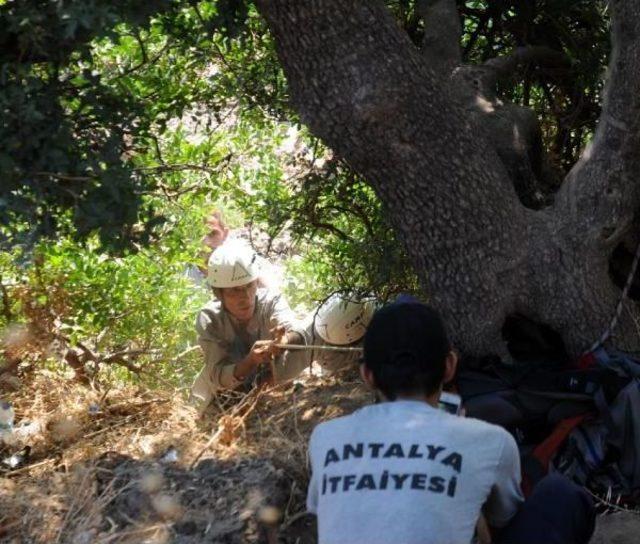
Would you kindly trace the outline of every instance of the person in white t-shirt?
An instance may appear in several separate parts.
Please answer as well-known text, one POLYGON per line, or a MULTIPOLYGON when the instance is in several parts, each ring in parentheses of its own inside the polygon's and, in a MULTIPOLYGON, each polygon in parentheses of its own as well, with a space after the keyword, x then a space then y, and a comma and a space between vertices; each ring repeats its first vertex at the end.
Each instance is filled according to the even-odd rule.
POLYGON ((318 517, 319 544, 435 543, 466 544, 472 541, 477 523, 482 513, 492 530, 494 542, 533 543, 586 543, 593 531, 594 517, 593 508, 587 493, 559 476, 543 478, 525 504, 520 487, 520 465, 518 449, 512 436, 503 428, 478 420, 453 415, 437 408, 443 384, 453 379, 458 359, 448 340, 443 323, 436 311, 422 303, 393 303, 378 311, 368 326, 364 341, 364 358, 361 370, 364 381, 375 389, 384 401, 358 410, 352 414, 317 425, 311 437, 309 448, 312 476, 308 491, 307 508, 318 517))

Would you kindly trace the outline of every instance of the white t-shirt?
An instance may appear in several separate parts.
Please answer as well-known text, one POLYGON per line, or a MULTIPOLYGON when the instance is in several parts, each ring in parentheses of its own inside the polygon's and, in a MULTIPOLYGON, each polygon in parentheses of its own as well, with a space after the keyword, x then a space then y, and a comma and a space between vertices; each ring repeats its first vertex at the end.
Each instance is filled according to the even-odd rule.
POLYGON ((307 500, 308 511, 318 514, 319 544, 401 544, 469 544, 482 508, 490 526, 502 527, 514 516, 523 499, 520 489, 520 464, 517 446, 511 435, 502 428, 479 420, 451 415, 422 402, 400 400, 363 407, 352 414, 317 425, 311 437, 309 450, 312 473, 307 500))

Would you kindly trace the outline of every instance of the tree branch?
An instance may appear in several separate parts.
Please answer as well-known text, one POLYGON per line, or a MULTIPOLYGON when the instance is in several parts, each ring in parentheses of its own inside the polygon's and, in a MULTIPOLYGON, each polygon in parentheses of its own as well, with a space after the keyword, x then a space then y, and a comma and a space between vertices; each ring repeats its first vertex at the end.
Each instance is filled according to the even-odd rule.
POLYGON ((97 179, 98 176, 93 175, 89 176, 79 176, 60 173, 44 171, 39 172, 35 172, 33 175, 40 177, 51 177, 61 181, 89 181, 97 179))
POLYGON ((556 200, 556 214, 559 220, 577 227, 576 231, 583 241, 595 242, 612 250, 631 225, 633 217, 640 203, 640 186, 637 182, 637 176, 640 169, 640 54, 640 0, 611 0, 609 4, 612 15, 612 51, 609 63, 602 111, 594 138, 567 176, 556 200))
POLYGON ((405 206, 412 208, 425 202, 424 215, 432 208, 449 210, 452 221, 468 224, 471 219, 460 203, 467 200, 468 190, 478 186, 477 205, 496 210, 496 215, 485 214, 480 232, 491 225, 519 223, 518 214, 509 212, 509 205, 518 201, 511 183, 485 139, 478 136, 467 113, 452 97, 447 83, 428 68, 406 35, 400 31, 388 10, 378 0, 258 0, 257 5, 274 33, 278 52, 289 81, 292 99, 304 122, 339 155, 380 192, 397 187, 401 192, 416 182, 420 184, 421 195, 406 194, 403 201, 394 204, 405 218, 405 206))
POLYGON ((417 0, 416 10, 423 20, 425 28, 422 50, 425 57, 436 70, 449 72, 462 62, 460 42, 461 38, 461 29, 460 20, 455 0, 417 0))
POLYGON ((534 63, 554 68, 561 68, 565 70, 570 67, 570 60, 564 53, 545 46, 528 46, 517 48, 509 54, 491 59, 485 62, 483 66, 489 69, 490 84, 494 84, 501 79, 509 76, 517 69, 523 65, 534 63))
POLYGON ((226 166, 233 156, 234 154, 230 153, 216 163, 213 167, 208 165, 202 164, 181 163, 179 164, 165 164, 154 166, 147 166, 134 168, 133 171, 154 174, 158 174, 167 172, 186 171, 194 170, 209 173, 219 173, 219 167, 226 166))
POLYGON ((334 234, 339 238, 344 241, 352 241, 352 238, 340 229, 329 223, 317 220, 314 217, 309 219, 310 224, 318 229, 323 229, 334 234))

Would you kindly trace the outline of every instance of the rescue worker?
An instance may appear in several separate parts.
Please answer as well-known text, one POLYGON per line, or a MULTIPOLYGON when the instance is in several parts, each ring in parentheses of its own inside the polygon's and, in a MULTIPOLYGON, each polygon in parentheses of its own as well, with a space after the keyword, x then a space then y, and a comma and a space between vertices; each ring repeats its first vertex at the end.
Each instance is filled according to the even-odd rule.
POLYGON ((252 383, 281 382, 295 377, 304 365, 303 354, 299 352, 283 353, 275 344, 305 344, 304 332, 283 297, 258 287, 258 279, 260 274, 258 255, 242 240, 227 240, 212 253, 208 263, 208 282, 215 296, 199 313, 196 324, 198 339, 204 353, 204 366, 196 378, 192 387, 192 396, 207 406, 218 390, 250 387, 252 383))
MULTIPOLYGON (((184 275, 199 287, 207 287, 207 264, 213 253, 227 241, 236 240, 243 240, 238 231, 231 231, 224 220, 222 213, 218 210, 212 210, 206 217, 204 221, 206 232, 201 239, 201 243, 204 249, 201 253, 203 266, 190 265, 184 275)), ((258 287, 267 289, 274 292, 280 292, 283 278, 283 270, 263 257, 258 255, 257 260, 261 274, 258 279, 258 287)))
POLYGON ((188 279, 195 285, 199 287, 206 287, 207 271, 207 264, 209 259, 214 251, 223 244, 228 237, 230 232, 223 219, 221 212, 217 210, 213 210, 208 214, 204 220, 204 224, 206 232, 201 239, 201 243, 204 248, 200 257, 202 265, 190 264, 185 271, 184 276, 188 279))
MULTIPOLYGON (((329 297, 314 313, 305 329, 308 344, 315 346, 360 347, 367 327, 374 313, 376 305, 374 300, 359 300, 348 295, 336 293, 329 297)), ((362 353, 356 350, 347 352, 316 350, 310 350, 307 361, 314 361, 319 364, 323 371, 334 373, 350 366, 355 368, 362 353)))
POLYGON ((202 244, 207 247, 213 252, 225 242, 229 235, 230 231, 223 219, 221 212, 217 210, 213 210, 205 219, 204 221, 207 231, 201 240, 202 244))

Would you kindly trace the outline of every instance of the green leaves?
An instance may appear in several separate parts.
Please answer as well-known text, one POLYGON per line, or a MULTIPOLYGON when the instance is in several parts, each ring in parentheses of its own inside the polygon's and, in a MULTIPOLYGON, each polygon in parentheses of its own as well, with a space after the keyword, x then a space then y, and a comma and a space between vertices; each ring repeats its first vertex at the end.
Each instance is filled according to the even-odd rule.
POLYGON ((232 106, 245 110, 260 109, 254 120, 262 119, 263 111, 283 111, 284 85, 267 33, 250 3, 234 0, 206 1, 180 0, 128 1, 115 3, 104 0, 73 0, 66 2, 27 0, 0 5, 0 71, 0 109, 3 113, 0 129, 0 164, 3 183, 0 187, 0 196, 15 213, 2 219, 13 227, 0 236, 0 248, 54 234, 63 226, 80 239, 99 229, 102 242, 118 251, 153 238, 153 234, 132 227, 156 228, 159 223, 149 220, 156 214, 140 199, 158 180, 135 170, 142 156, 150 152, 161 165, 165 160, 159 153, 158 139, 191 109, 206 112, 205 117, 221 115, 232 106), (57 221, 58 214, 71 210, 71 221, 57 221), (30 228, 27 238, 14 236, 28 224, 30 228), (279 82, 264 90, 274 78, 279 82))

